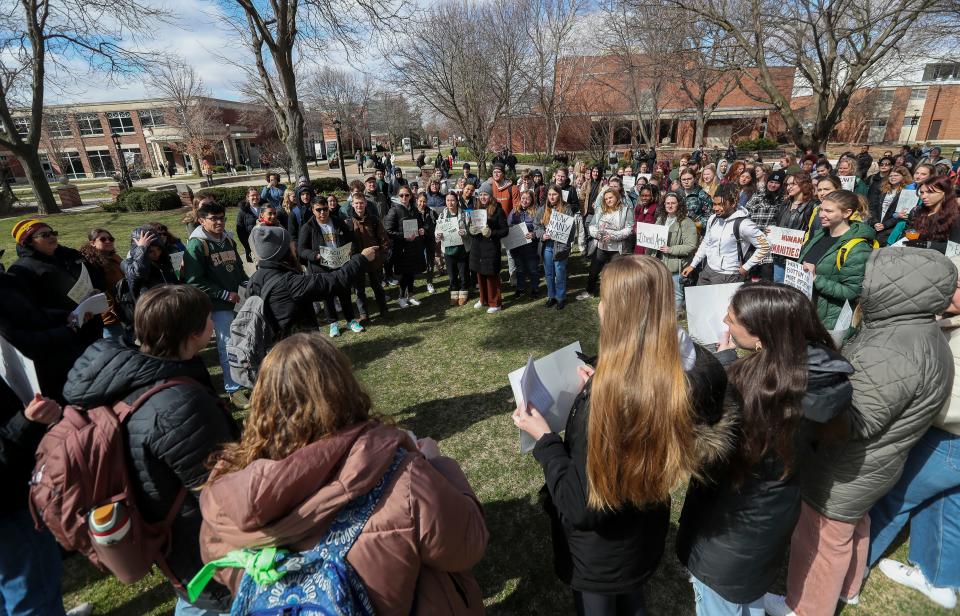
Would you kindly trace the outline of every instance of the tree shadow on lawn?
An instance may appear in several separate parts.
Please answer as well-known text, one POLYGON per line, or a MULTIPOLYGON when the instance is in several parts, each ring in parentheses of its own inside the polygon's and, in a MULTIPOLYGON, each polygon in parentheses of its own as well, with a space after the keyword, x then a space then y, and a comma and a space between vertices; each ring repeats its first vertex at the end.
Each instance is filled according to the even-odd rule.
POLYGON ((349 357, 354 370, 362 369, 369 363, 387 355, 395 348, 404 348, 417 344, 424 339, 420 336, 408 336, 386 339, 381 337, 377 338, 362 338, 363 334, 359 334, 360 338, 344 344, 339 348, 349 357))
POLYGON ((504 386, 494 391, 466 395, 449 398, 439 398, 408 407, 396 413, 400 426, 410 430, 419 437, 431 437, 438 441, 451 437, 492 416, 500 414, 511 409, 512 392, 509 386, 504 386))

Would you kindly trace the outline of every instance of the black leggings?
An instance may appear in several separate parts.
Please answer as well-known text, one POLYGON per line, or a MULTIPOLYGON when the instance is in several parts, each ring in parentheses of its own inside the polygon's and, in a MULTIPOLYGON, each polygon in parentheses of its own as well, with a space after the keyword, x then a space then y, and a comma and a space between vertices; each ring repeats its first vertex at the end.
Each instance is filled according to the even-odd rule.
POLYGON ((646 616, 643 588, 627 593, 609 595, 573 590, 575 608, 577 616, 646 616))
POLYGON ((411 273, 404 273, 399 275, 399 281, 400 297, 409 297, 413 292, 415 274, 411 273))
POLYGON ((612 251, 608 251, 597 248, 592 258, 587 280, 586 291, 591 294, 595 295, 596 291, 597 283, 600 273, 604 266, 618 256, 620 252, 612 251))

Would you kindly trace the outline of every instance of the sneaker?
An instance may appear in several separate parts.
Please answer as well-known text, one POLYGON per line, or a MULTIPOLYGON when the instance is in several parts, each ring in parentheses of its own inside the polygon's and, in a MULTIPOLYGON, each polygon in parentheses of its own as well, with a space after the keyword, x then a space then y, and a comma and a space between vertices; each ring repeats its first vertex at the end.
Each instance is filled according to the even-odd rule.
POLYGON ((879 569, 894 582, 919 591, 932 601, 947 610, 953 609, 957 604, 957 594, 952 588, 938 587, 932 586, 918 567, 908 565, 889 559, 881 559, 878 565, 879 569))
POLYGON ((493 306, 495 307, 489 307, 486 312, 489 314, 493 314, 498 312, 501 311, 501 307, 493 306))
POLYGON ((764 611, 771 616, 796 616, 796 613, 787 606, 784 596, 771 593, 766 593, 763 598, 764 611))
POLYGON ((338 323, 332 323, 329 328, 329 335, 331 338, 340 336, 340 331, 338 323))
POLYGON ((398 304, 401 309, 406 308, 410 305, 407 299, 403 297, 402 297, 398 299, 398 304))
POLYGON ((474 305, 473 307, 476 309, 480 309, 483 308, 483 304, 482 302, 478 300, 474 305))
POLYGON ((581 301, 593 298, 592 294, 586 291, 582 292, 576 296, 576 301, 581 301))
POLYGON ((551 297, 549 298, 548 298, 544 305, 548 308, 555 306, 557 304, 557 300, 555 298, 551 297))
POLYGON ((66 616, 89 616, 93 611, 94 607, 92 603, 86 602, 80 604, 66 612, 66 616))
POLYGON ((566 302, 565 300, 558 300, 556 304, 556 310, 561 310, 565 308, 566 302))
POLYGON ((398 284, 398 280, 393 278, 387 280, 387 284, 390 286, 395 286, 398 284))
POLYGON ((413 297, 408 297, 407 300, 411 306, 419 306, 422 304, 417 299, 413 297))
POLYGON ((841 596, 839 597, 840 602, 849 605, 859 605, 859 593, 853 597, 848 598, 841 596))
POLYGON ((364 331, 364 327, 360 324, 358 320, 352 320, 348 325, 350 330, 355 333, 360 333, 364 331))
POLYGON ((426 287, 427 291, 429 294, 433 294, 435 291, 435 287, 431 284, 433 283, 428 283, 426 287))

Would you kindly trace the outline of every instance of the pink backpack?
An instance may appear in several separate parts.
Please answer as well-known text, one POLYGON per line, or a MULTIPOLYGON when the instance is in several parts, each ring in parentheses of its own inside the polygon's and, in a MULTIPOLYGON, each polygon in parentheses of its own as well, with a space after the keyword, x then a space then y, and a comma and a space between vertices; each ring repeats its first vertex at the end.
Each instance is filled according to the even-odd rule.
POLYGON ((84 411, 68 405, 61 420, 43 437, 36 453, 36 463, 30 489, 30 508, 37 526, 48 528, 64 549, 82 552, 97 568, 108 571, 125 583, 132 583, 146 576, 154 563, 177 587, 183 587, 166 565, 172 522, 181 509, 187 490, 182 487, 165 519, 158 523, 147 523, 139 511, 128 473, 123 423, 154 394, 179 384, 197 383, 192 379, 181 377, 158 383, 137 398, 132 405, 120 400, 112 406, 100 406, 84 411))

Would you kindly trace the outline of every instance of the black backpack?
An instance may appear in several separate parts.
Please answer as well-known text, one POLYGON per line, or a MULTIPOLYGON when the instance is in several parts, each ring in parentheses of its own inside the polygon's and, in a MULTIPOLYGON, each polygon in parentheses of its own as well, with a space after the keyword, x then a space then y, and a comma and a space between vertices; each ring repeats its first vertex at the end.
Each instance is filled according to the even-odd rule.
POLYGON ((114 290, 114 312, 123 325, 129 327, 133 327, 136 300, 125 276, 116 283, 114 290))

